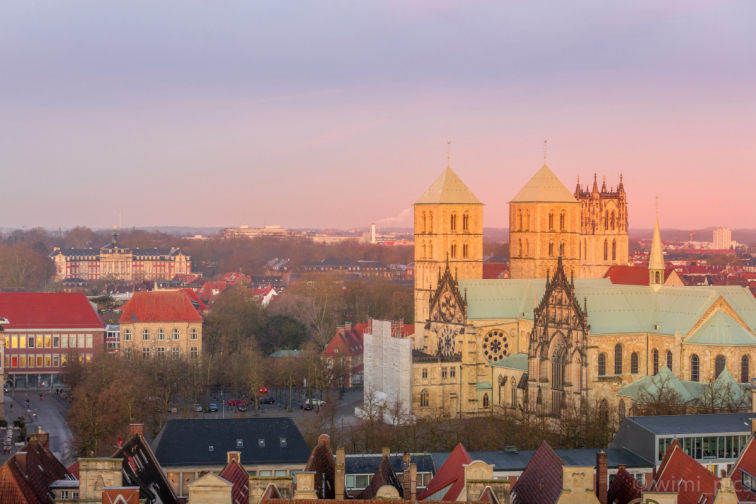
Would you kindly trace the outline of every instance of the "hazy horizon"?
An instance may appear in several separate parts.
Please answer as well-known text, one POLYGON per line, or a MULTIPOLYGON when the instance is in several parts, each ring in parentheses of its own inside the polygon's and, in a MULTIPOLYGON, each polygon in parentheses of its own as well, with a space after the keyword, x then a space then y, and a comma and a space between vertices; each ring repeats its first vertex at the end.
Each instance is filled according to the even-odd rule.
POLYGON ((542 140, 548 140, 547 164, 571 192, 579 175, 583 185, 593 182, 593 173, 614 187, 623 173, 631 226, 652 229, 656 195, 662 229, 753 228, 754 138, 756 131, 756 3, 746 0, 711 3, 697 0, 622 4, 580 0, 573 2, 314 2, 297 4, 199 1, 133 2, 118 4, 89 1, 7 2, 0 7, 0 166, 4 175, 4 226, 112 228, 121 212, 123 228, 153 228, 185 223, 201 228, 274 224, 289 228, 411 227, 411 207, 447 165, 446 141, 451 140, 451 167, 484 204, 484 227, 507 227, 508 202, 542 165, 542 140))

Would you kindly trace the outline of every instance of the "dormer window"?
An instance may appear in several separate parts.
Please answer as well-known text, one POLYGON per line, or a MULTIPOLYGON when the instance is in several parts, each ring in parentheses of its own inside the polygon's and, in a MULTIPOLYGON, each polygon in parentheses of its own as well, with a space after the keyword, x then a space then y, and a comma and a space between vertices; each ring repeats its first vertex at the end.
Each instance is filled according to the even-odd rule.
POLYGON ((243 439, 237 439, 236 442, 236 447, 239 448, 243 448, 243 439))
POLYGON ((264 448, 265 446, 265 441, 264 439, 260 439, 259 438, 258 443, 259 448, 264 448))
POLYGON ((209 451, 212 452, 214 451, 214 448, 211 444, 209 447, 209 451))
POLYGON ((280 439, 280 447, 282 448, 286 448, 287 446, 287 442, 286 438, 282 437, 280 439))

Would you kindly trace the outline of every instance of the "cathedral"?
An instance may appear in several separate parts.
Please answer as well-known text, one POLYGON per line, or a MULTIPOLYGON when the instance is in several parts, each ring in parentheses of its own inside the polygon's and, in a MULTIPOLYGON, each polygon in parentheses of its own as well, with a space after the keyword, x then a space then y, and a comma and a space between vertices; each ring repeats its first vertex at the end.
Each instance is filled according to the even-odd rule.
POLYGON ((686 287, 665 285, 665 267, 657 219, 647 271, 648 285, 616 285, 605 275, 610 266, 628 264, 628 227, 627 198, 621 178, 616 188, 599 187, 595 175, 592 188, 578 186, 572 194, 545 164, 510 202, 510 279, 483 279, 483 205, 449 166, 415 204, 416 328, 412 361, 412 410, 415 415, 453 417, 524 407, 541 407, 556 415, 571 401, 596 401, 604 408, 615 408, 621 418, 662 379, 679 391, 684 402, 701 398, 703 383, 719 381, 739 396, 753 375, 751 363, 756 357, 756 300, 747 289, 736 286, 686 287))

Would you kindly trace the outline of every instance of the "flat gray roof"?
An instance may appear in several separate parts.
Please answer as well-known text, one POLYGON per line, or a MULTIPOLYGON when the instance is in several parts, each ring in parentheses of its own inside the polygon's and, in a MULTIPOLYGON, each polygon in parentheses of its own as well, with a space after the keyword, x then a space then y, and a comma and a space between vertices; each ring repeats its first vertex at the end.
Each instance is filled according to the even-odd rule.
POLYGON ((633 417, 627 417, 624 421, 634 423, 656 435, 682 435, 732 433, 751 433, 751 419, 756 417, 756 413, 738 413, 706 414, 633 417))

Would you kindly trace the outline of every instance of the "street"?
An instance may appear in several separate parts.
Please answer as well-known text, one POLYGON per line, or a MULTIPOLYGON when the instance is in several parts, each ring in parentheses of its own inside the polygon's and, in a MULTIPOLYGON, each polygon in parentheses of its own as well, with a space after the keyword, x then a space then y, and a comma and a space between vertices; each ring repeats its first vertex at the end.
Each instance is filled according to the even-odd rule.
MULTIPOLYGON (((26 420, 27 436, 33 435, 39 427, 50 434, 50 450, 65 466, 70 463, 67 457, 68 447, 72 441, 72 434, 65 421, 64 416, 68 406, 66 402, 48 393, 43 393, 43 400, 40 401, 39 392, 15 392, 15 399, 9 394, 5 396, 5 406, 6 416, 11 422, 20 416, 24 416, 26 420), (30 407, 28 413, 24 405, 27 395, 30 401, 30 407), (33 417, 36 412, 36 421, 33 417)), ((0 460, 4 462, 10 456, 5 454, 0 460)), ((14 445, 14 452, 18 449, 14 445)))

